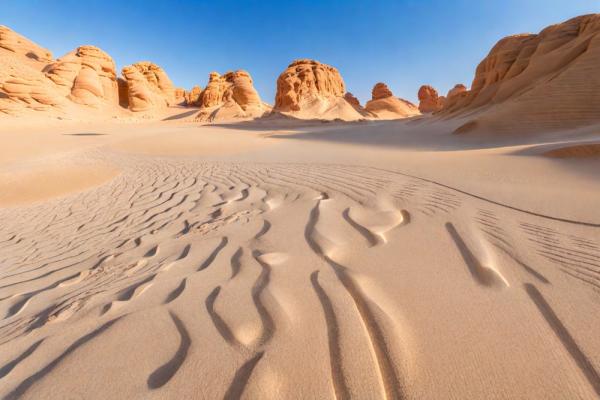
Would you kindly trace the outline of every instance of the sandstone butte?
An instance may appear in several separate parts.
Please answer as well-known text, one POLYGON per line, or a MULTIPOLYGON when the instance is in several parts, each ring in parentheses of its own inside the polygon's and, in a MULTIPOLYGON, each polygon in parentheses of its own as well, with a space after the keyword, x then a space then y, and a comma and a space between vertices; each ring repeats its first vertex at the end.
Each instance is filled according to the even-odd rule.
POLYGON ((427 85, 422 85, 418 91, 419 107, 419 111, 422 113, 431 113, 439 111, 444 106, 445 97, 439 96, 437 91, 431 86, 427 85))
POLYGON ((263 102, 254 87, 252 79, 249 73, 243 70, 238 70, 234 72, 228 72, 222 75, 216 72, 210 73, 208 82, 205 88, 199 93, 200 89, 193 88, 189 96, 188 104, 200 106, 200 111, 196 118, 197 120, 208 121, 234 119, 247 119, 259 117, 270 111, 270 106, 263 102))
POLYGON ((385 83, 378 82, 372 89, 372 99, 366 103, 365 107, 366 111, 373 114, 377 117, 383 119, 396 119, 414 116, 419 114, 419 110, 417 106, 406 100, 394 97, 392 92, 385 83))
POLYGON ((448 102, 442 111, 445 115, 457 116, 475 111, 480 113, 457 129, 457 133, 479 130, 512 131, 516 128, 521 132, 535 130, 552 130, 586 125, 600 120, 600 116, 597 111, 600 107, 600 77, 597 73, 600 69, 600 14, 580 16, 546 28, 537 34, 522 34, 505 37, 498 42, 478 65, 469 91, 464 91, 448 102))
POLYGON ((340 119, 345 120, 356 120, 363 119, 366 115, 360 106, 356 107, 358 101, 351 95, 346 98, 346 91, 345 84, 338 70, 333 67, 314 60, 302 59, 291 62, 285 71, 281 73, 277 80, 277 86, 274 111, 282 113, 298 118, 340 119))

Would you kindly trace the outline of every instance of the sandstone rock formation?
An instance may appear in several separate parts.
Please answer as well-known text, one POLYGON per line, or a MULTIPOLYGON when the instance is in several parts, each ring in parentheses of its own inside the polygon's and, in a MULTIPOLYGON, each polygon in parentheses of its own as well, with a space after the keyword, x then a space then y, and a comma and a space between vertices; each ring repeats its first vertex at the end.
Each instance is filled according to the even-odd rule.
POLYGON ((439 96, 437 91, 431 86, 427 85, 422 85, 418 91, 419 107, 419 111, 423 113, 431 113, 439 111, 443 107, 445 98, 439 96))
POLYGON ((375 85, 372 90, 372 99, 368 101, 365 107, 366 111, 373 114, 379 118, 384 119, 395 119, 408 117, 420 114, 417 106, 406 100, 394 97, 393 94, 386 84, 380 82, 375 85))
POLYGON ((355 107, 344 98, 346 92, 344 81, 336 68, 313 60, 302 59, 292 62, 288 67, 278 78, 274 110, 292 115, 299 118, 313 118, 354 120, 365 117, 355 107))
POLYGON ((56 93, 56 89, 53 84, 46 79, 43 74, 21 73, 17 76, 11 76, 0 82, 0 111, 9 114, 18 114, 25 108, 37 111, 46 111, 53 107, 56 107, 64 104, 65 100, 56 93))
POLYGON ((520 131, 557 129, 584 125, 600 121, 600 74, 600 14, 579 16, 562 23, 547 27, 538 34, 522 34, 507 37, 499 41, 477 67, 470 91, 463 92, 444 108, 443 113, 455 115, 481 109, 481 114, 466 123, 458 132, 480 129, 499 131, 520 131))
POLYGON ((202 89, 201 87, 196 85, 190 91, 186 91, 185 94, 185 102, 187 106, 200 106, 200 98, 202 93, 202 89))
POLYGON ((105 101, 111 104, 118 104, 118 87, 114 60, 106 53, 95 46, 81 46, 49 65, 45 70, 47 77, 57 85, 57 90, 74 102, 85 105, 98 105, 105 101))
POLYGON ((344 95, 344 99, 351 105, 356 108, 362 108, 359 101, 352 93, 348 92, 344 95))
POLYGON ((54 84, 48 80, 42 71, 51 60, 52 56, 50 52, 6 27, 0 25, 0 113, 19 115, 27 110, 34 111, 48 111, 65 103, 65 99, 57 92, 54 84))
POLYGON ((8 27, 0 25, 0 48, 7 50, 15 54, 24 56, 35 61, 46 64, 52 62, 52 53, 48 50, 40 46, 26 38, 13 31, 8 27))
POLYGON ((177 104, 181 104, 185 103, 185 90, 182 88, 176 88, 174 89, 174 93, 175 103, 177 104))
POLYGON ((450 89, 446 97, 448 99, 450 99, 456 96, 460 96, 463 93, 467 92, 467 89, 465 85, 461 84, 457 84, 451 89, 450 89))
POLYGON ((122 71, 124 77, 127 82, 128 101, 129 109, 136 112, 163 108, 175 104, 175 91, 171 81, 164 70, 155 64, 148 62, 140 62, 132 65, 124 67, 122 71))
MULTIPOLYGON (((198 101, 200 109, 197 119, 205 121, 211 121, 221 119, 255 118, 263 115, 270 110, 269 106, 262 102, 258 94, 253 85, 253 81, 248 72, 241 70, 233 72, 228 72, 222 76, 216 72, 212 72, 209 76, 209 81, 207 85, 200 95, 198 101)), ((190 95, 190 99, 193 103, 194 99, 190 95)))

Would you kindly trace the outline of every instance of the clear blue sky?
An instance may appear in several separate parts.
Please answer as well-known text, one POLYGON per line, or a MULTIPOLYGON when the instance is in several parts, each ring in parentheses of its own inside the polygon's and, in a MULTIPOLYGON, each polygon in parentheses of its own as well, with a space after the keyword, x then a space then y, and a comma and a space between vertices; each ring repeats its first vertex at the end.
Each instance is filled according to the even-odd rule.
POLYGON ((98 45, 113 57, 119 68, 139 60, 150 60, 162 66, 177 86, 189 88, 195 84, 205 85, 209 72, 245 69, 249 71, 263 100, 272 103, 274 98, 276 78, 294 58, 312 58, 339 68, 349 90, 363 102, 369 99, 372 86, 379 81, 386 82, 397 96, 415 101, 420 84, 431 84, 443 94, 456 83, 470 84, 477 64, 502 36, 524 32, 537 32, 543 27, 582 14, 600 12, 600 0, 339 0, 249 1, 113 0, 0 0, 0 23, 8 26, 51 50, 57 58, 82 44, 98 45))

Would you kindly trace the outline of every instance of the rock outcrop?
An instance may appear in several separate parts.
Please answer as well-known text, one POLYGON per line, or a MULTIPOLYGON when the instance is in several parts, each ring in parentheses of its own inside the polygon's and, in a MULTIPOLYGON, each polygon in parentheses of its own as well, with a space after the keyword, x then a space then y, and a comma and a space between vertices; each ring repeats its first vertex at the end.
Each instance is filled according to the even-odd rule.
POLYGON ((187 106, 200 106, 200 97, 202 93, 202 89, 201 87, 196 85, 190 90, 185 92, 185 101, 187 106))
POLYGON ((377 118, 384 119, 396 119, 409 117, 420 114, 417 106, 406 100, 394 97, 392 91, 388 88, 386 84, 380 82, 375 85, 372 90, 372 99, 366 103, 365 110, 370 113, 374 114, 377 118))
POLYGON ((26 57, 31 60, 44 64, 48 64, 53 60, 51 52, 13 31, 8 27, 0 25, 0 49, 4 49, 18 55, 26 57))
POLYGON ((57 85, 57 89, 60 93, 76 103, 95 106, 105 102, 116 105, 119 101, 118 87, 114 60, 106 53, 95 46, 81 46, 49 65, 45 70, 47 77, 57 85))
POLYGON ((128 101, 129 109, 134 112, 147 111, 164 108, 175 104, 175 91, 171 81, 164 70, 155 64, 148 62, 140 62, 123 68, 122 73, 127 83, 128 101))
POLYGON ((20 115, 27 110, 32 111, 48 111, 62 106, 66 101, 56 89, 54 84, 48 79, 42 71, 52 59, 51 53, 47 50, 4 26, 0 26, 0 113, 15 115, 20 115))
POLYGON ((419 107, 419 111, 422 113, 431 113, 439 111, 444 105, 445 98, 439 96, 437 91, 431 86, 427 85, 422 85, 418 91, 419 107))
POLYGON ((442 112, 451 116, 481 109, 481 113, 458 130, 462 132, 475 130, 512 131, 544 130, 570 128, 600 121, 600 73, 600 13, 576 17, 565 22, 547 27, 538 34, 522 34, 507 37, 499 41, 477 67, 470 90, 460 93, 449 102, 442 112))
POLYGON ((461 96, 462 94, 467 92, 467 89, 465 85, 461 84, 456 84, 453 88, 448 91, 446 98, 449 99, 453 98, 457 96, 461 96))
POLYGON ((351 105, 356 108, 362 108, 359 101, 352 93, 348 92, 344 95, 344 99, 351 105))
POLYGON ((174 91, 174 95, 175 103, 178 104, 184 104, 185 102, 185 89, 181 88, 175 88, 174 91))
POLYGON ((304 105, 333 98, 343 97, 346 92, 344 82, 337 69, 328 65, 312 60, 296 60, 290 64, 286 70, 278 77, 275 105, 275 109, 279 111, 300 111, 304 105))
POLYGON ((298 118, 340 119, 347 120, 355 120, 365 118, 357 109, 344 98, 346 91, 344 82, 338 70, 331 66, 313 60, 303 59, 292 62, 288 67, 278 78, 274 110, 288 114, 298 118))
MULTIPOLYGON (((241 70, 233 72, 228 72, 223 75, 213 72, 209 75, 209 82, 198 98, 198 104, 201 109, 196 119, 204 121, 210 121, 228 119, 247 119, 260 117, 270 110, 270 107, 261 101, 260 97, 254 87, 252 79, 248 72, 241 70)), ((194 98, 190 95, 190 104, 195 104, 194 98)))

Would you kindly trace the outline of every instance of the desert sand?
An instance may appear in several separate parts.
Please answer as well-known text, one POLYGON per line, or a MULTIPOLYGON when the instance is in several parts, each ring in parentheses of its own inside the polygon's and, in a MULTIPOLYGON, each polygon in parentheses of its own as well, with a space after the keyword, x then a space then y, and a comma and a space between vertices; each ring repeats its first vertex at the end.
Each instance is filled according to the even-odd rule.
MULTIPOLYGON (((429 86, 422 92, 421 108, 394 96, 386 84, 378 83, 364 108, 347 90, 336 68, 311 60, 294 61, 278 78, 278 92, 272 109, 257 93, 246 70, 211 75, 206 87, 181 93, 159 66, 145 61, 125 68, 120 78, 108 54, 85 46, 57 60, 43 48, 0 29, 1 60, 8 66, 0 78, 0 191, 0 397, 6 399, 239 399, 596 399, 600 397, 600 118, 594 102, 577 109, 578 86, 561 98, 571 99, 564 113, 548 119, 557 97, 550 97, 542 114, 542 104, 514 113, 514 119, 502 119, 514 106, 557 84, 597 60, 588 17, 564 24, 584 23, 588 50, 561 64, 563 73, 521 93, 509 78, 488 84, 486 102, 479 109, 472 104, 485 93, 458 85, 445 97, 429 86), (82 83, 80 90, 60 91, 47 72, 82 83), (24 46, 38 56, 26 59, 18 52, 24 46), (20 71, 28 73, 27 86, 15 75, 20 71), (511 87, 508 98, 499 95, 511 87)), ((543 60, 558 58, 565 51, 555 42, 543 60)), ((530 39, 543 44, 546 33, 530 39)))

